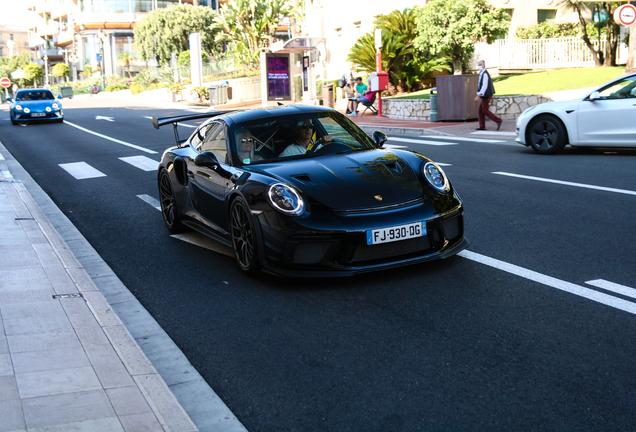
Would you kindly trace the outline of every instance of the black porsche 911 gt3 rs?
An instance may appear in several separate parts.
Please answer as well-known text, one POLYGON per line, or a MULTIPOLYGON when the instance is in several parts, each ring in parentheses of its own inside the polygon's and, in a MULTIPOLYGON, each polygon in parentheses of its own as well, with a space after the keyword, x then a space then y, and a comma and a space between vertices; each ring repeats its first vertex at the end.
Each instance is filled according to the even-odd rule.
POLYGON ((387 136, 375 131, 371 138, 346 117, 333 109, 304 106, 286 106, 274 108, 152 119, 156 128, 166 124, 174 124, 177 145, 164 152, 158 171, 158 183, 163 219, 169 231, 175 233, 192 228, 233 248, 236 260, 241 270, 249 274, 260 270, 284 276, 342 276, 406 265, 452 256, 468 246, 464 231, 462 202, 441 168, 429 159, 415 152, 382 148, 387 136), (178 122, 209 117, 189 138, 181 143, 176 132, 178 122))

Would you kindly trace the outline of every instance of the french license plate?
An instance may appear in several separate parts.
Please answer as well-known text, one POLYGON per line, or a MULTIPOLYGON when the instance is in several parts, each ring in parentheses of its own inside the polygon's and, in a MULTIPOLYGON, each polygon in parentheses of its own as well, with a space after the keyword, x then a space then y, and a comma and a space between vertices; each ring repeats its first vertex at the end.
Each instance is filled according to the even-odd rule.
POLYGON ((418 237, 424 236, 427 234, 426 221, 385 228, 366 231, 367 239, 367 244, 370 245, 398 241, 418 237))
POLYGON ((31 116, 34 117, 43 117, 47 115, 44 113, 32 113, 31 116))

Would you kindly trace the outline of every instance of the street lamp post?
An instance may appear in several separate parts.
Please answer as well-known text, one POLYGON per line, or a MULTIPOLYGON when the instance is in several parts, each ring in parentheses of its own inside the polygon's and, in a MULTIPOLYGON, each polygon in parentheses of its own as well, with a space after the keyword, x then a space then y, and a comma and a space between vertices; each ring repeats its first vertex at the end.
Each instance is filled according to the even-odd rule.
POLYGON ((107 37, 106 33, 101 29, 100 29, 96 35, 97 39, 98 38, 100 50, 100 56, 99 60, 101 72, 102 82, 102 89, 100 90, 104 91, 105 89, 104 70, 104 41, 107 37))
POLYGON ((48 74, 48 56, 45 54, 43 58, 45 67, 45 77, 44 81, 45 81, 44 85, 47 89, 49 87, 48 74))

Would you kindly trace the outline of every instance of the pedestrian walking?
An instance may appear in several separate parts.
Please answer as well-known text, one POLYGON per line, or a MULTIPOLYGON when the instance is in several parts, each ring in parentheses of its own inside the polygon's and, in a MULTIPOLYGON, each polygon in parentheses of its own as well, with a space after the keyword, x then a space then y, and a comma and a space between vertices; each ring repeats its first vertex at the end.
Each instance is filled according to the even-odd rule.
POLYGON ((478 60, 478 68, 480 72, 478 83, 478 92, 475 101, 480 103, 478 110, 478 114, 479 126, 476 130, 486 130, 485 123, 485 118, 487 117, 498 125, 497 126, 496 130, 500 129, 503 120, 492 113, 489 108, 490 102, 495 92, 494 86, 491 77, 486 69, 484 60, 478 60))

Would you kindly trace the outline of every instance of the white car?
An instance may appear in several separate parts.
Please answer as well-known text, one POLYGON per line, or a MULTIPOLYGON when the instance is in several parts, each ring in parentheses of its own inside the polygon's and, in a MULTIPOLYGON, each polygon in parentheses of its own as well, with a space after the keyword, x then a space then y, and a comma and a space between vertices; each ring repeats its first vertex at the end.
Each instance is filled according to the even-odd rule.
POLYGON ((516 121, 517 142, 530 147, 540 154, 555 154, 562 151, 566 144, 573 146, 611 147, 636 147, 636 72, 616 79, 600 87, 582 98, 568 101, 558 101, 545 103, 526 109, 516 121))

